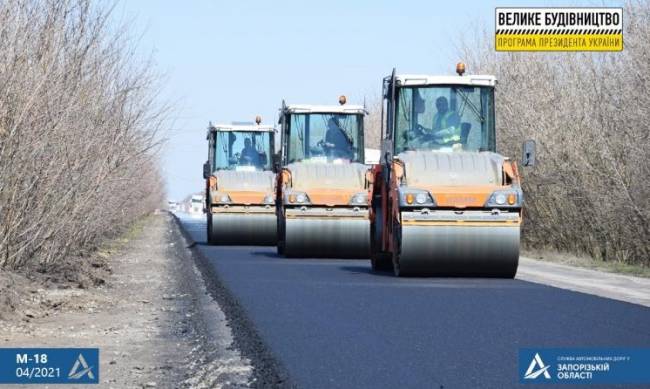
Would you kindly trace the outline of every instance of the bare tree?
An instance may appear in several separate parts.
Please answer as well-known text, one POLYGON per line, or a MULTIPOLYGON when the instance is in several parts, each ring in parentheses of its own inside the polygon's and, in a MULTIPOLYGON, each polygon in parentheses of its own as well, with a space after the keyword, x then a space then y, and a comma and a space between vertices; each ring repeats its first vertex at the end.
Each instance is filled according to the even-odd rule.
POLYGON ((124 29, 109 25, 111 7, 98 7, 89 0, 8 0, 0 3, 0 268, 16 268, 26 265, 52 265, 66 255, 95 247, 107 238, 113 236, 161 202, 164 194, 157 156, 159 141, 158 131, 164 119, 164 110, 156 102, 156 76, 151 70, 151 64, 139 61, 124 29))
POLYGON ((500 82, 497 91, 497 121, 500 149, 507 155, 519 155, 521 140, 532 138, 537 140, 539 165, 532 169, 523 169, 527 219, 524 230, 525 243, 531 247, 559 249, 589 255, 598 259, 650 265, 650 161, 646 158, 650 145, 648 130, 650 126, 650 43, 650 2, 629 2, 625 9, 625 51, 613 53, 495 53, 493 46, 493 37, 484 32, 476 45, 460 42, 459 51, 473 72, 496 74, 500 82))
POLYGON ((379 149, 381 145, 382 107, 383 102, 381 96, 373 96, 368 103, 366 107, 368 114, 364 122, 364 126, 365 146, 369 148, 379 149))

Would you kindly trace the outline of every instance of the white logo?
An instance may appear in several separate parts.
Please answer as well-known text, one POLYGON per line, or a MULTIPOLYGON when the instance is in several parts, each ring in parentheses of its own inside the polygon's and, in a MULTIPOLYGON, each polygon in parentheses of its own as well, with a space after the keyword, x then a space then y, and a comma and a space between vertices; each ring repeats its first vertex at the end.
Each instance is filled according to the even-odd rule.
POLYGON ((545 365, 538 353, 536 353, 531 362, 527 370, 524 375, 524 379, 535 379, 543 374, 546 380, 551 378, 550 374, 548 370, 550 366, 549 365, 545 365), (537 366, 537 370, 533 370, 536 368, 537 366))
POLYGON ((79 379, 85 375, 87 375, 90 380, 94 379, 94 375, 92 372, 92 366, 89 366, 82 354, 79 355, 72 368, 68 375, 68 379, 79 379))

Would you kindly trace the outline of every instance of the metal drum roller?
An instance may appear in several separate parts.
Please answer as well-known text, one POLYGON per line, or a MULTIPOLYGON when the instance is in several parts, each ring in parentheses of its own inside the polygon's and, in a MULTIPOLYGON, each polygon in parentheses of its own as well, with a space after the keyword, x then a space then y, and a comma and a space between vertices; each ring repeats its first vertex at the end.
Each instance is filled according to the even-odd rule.
POLYGON ((338 258, 367 258, 370 250, 370 227, 369 222, 366 218, 360 219, 292 218, 287 218, 285 234, 285 255, 291 257, 300 257, 325 258, 329 257, 338 258))
POLYGON ((512 278, 515 276, 518 267, 520 228, 516 226, 418 226, 408 225, 401 228, 401 247, 398 251, 399 261, 399 274, 405 276, 466 276, 512 278))
POLYGON ((275 214, 253 214, 231 213, 218 213, 212 215, 212 225, 210 230, 214 244, 229 245, 272 245, 276 244, 277 238, 277 222, 275 214))

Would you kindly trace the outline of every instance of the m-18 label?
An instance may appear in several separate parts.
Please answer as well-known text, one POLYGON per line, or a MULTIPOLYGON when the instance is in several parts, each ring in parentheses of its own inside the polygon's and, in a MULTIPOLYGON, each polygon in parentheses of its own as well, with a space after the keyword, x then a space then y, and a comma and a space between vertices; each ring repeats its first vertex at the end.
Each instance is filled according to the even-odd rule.
POLYGON ((0 348, 0 384, 95 384, 99 382, 99 349, 95 348, 0 348))

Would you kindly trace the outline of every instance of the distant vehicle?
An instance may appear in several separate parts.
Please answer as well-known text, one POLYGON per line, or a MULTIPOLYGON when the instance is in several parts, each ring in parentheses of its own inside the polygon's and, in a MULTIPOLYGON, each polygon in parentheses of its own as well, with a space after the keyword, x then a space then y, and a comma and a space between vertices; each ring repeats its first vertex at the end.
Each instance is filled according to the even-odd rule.
POLYGON ((169 200, 171 201, 168 201, 168 210, 172 212, 174 212, 178 211, 178 208, 179 206, 177 202, 173 201, 169 200))
POLYGON ((192 195, 190 205, 190 214, 194 214, 194 215, 203 213, 204 201, 204 197, 201 195, 192 195))

